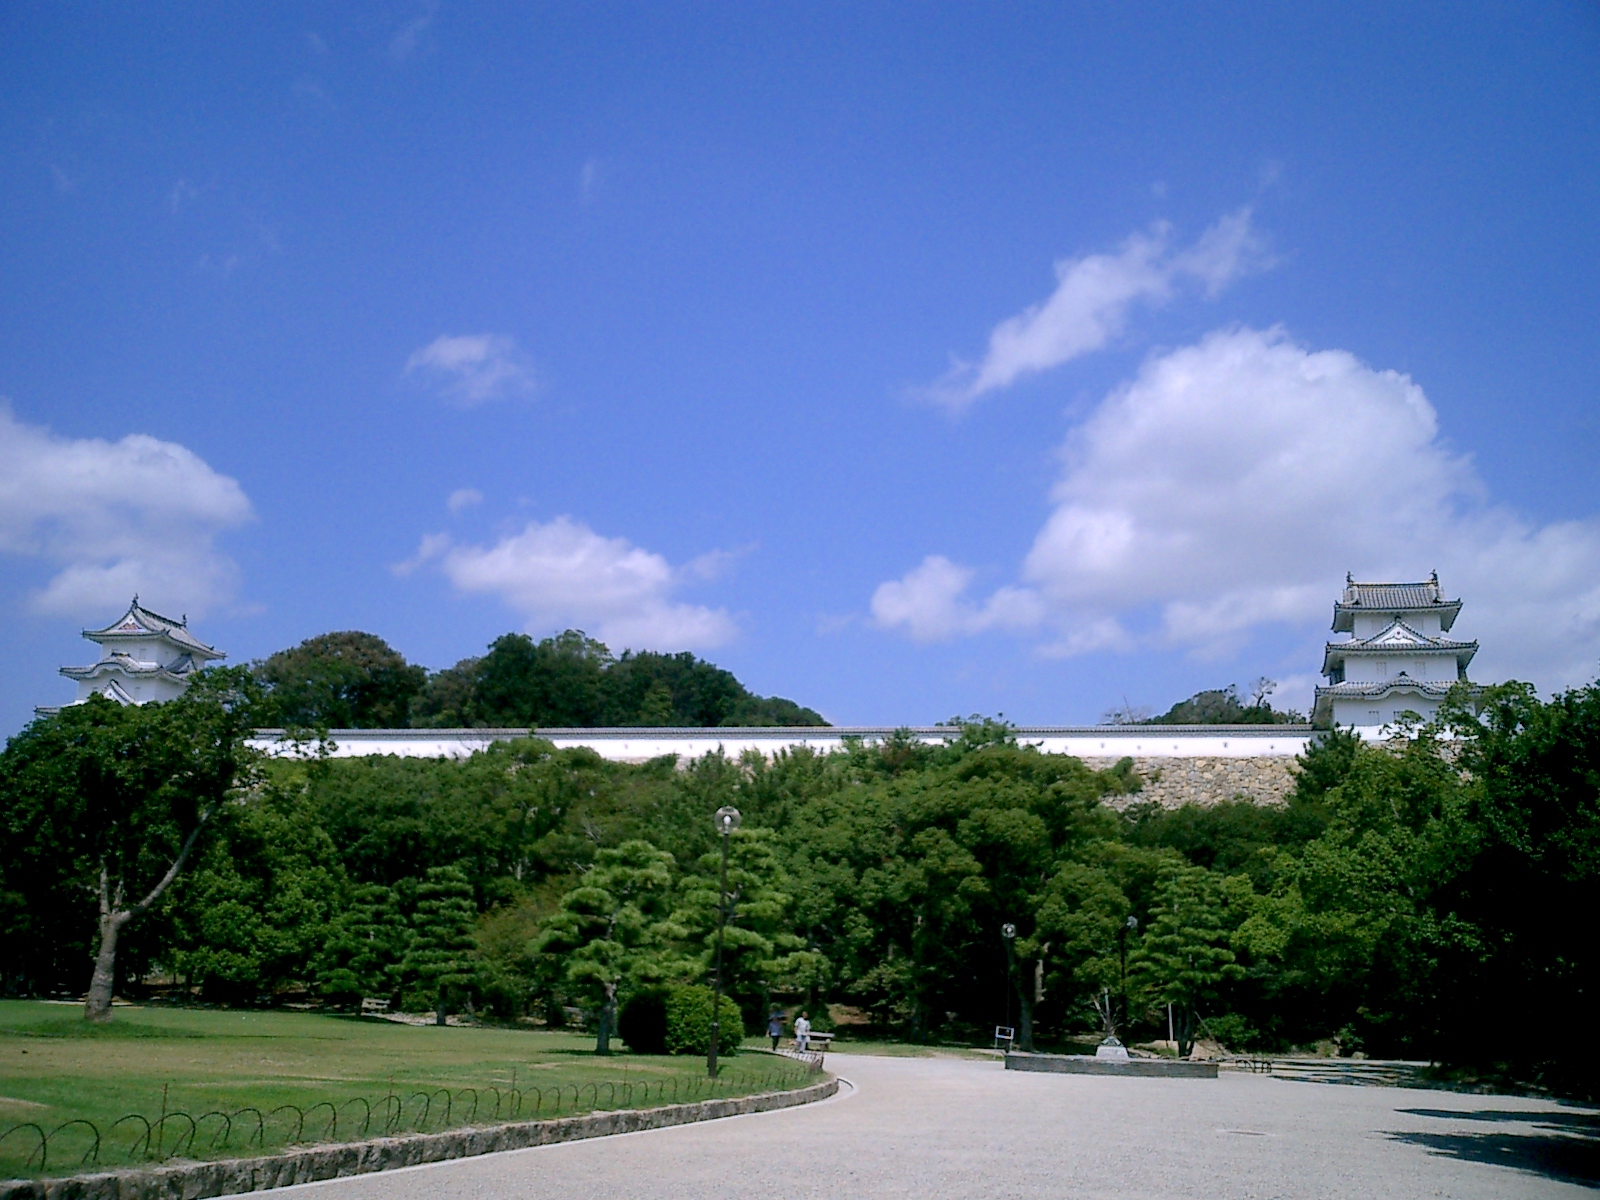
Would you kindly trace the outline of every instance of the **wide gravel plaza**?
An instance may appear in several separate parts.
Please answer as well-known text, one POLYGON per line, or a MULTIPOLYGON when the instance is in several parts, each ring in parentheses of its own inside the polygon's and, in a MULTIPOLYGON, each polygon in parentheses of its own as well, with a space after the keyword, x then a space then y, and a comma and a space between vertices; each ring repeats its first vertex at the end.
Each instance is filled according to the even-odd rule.
POLYGON ((1006 1072, 997 1063, 949 1058, 895 1058, 836 1055, 829 1068, 849 1083, 834 1100, 792 1110, 475 1158, 288 1189, 324 1200, 519 1197, 577 1200, 588 1197, 1031 1197, 1434 1197, 1477 1198, 1592 1196, 1600 1171, 1600 1115, 1595 1109, 1539 1100, 1378 1087, 1336 1086, 1225 1072, 1218 1080, 1112 1079, 1006 1072))

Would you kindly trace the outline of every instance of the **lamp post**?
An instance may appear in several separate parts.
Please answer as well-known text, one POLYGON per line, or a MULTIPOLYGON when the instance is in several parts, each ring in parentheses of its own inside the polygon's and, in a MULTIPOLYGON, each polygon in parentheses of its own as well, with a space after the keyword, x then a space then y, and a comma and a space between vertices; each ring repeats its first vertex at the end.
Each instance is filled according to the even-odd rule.
POLYGON ((723 806, 714 813, 714 821, 722 842, 717 939, 716 943, 711 1034, 707 1060, 708 1077, 715 1079, 717 1075, 718 1044, 720 1039, 720 1002, 722 990, 722 964, 724 933, 728 906, 727 877, 729 850, 729 838, 732 832, 738 829, 741 822, 741 814, 733 806, 723 806))
POLYGON ((1126 958, 1126 943, 1129 933, 1136 932, 1139 922, 1135 916, 1129 915, 1119 931, 1120 985, 1121 997, 1121 1005, 1124 1022, 1129 1022, 1128 1009, 1126 958))
POLYGON ((1014 955, 1014 940, 1017 934, 1017 929, 1014 923, 1007 922, 1001 926, 1001 934, 1006 948, 1007 960, 1007 978, 1005 1020, 1006 1027, 1010 1027, 1009 1009, 1011 992, 1015 986, 1014 955))

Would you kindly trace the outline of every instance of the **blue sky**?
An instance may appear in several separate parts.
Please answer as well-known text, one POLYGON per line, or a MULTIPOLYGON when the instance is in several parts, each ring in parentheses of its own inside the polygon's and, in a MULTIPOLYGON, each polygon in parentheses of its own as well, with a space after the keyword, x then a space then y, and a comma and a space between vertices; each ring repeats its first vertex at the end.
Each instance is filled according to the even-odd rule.
POLYGON ((695 649, 763 692, 791 696, 844 723, 920 723, 980 711, 1028 723, 1087 722, 1124 703, 1161 708, 1199 688, 1268 675, 1304 706, 1343 577, 1440 577, 1467 604, 1457 631, 1482 640, 1475 678, 1530 678, 1546 690, 1592 679, 1600 662, 1600 18, 1592 5, 1432 6, 476 5, 435 4, 144 7, 7 4, 0 24, 0 635, 7 664, 0 727, 73 694, 55 668, 93 654, 77 630, 115 617, 133 590, 244 662, 328 629, 366 628, 430 668, 450 665, 508 629, 585 628, 621 648, 695 649))

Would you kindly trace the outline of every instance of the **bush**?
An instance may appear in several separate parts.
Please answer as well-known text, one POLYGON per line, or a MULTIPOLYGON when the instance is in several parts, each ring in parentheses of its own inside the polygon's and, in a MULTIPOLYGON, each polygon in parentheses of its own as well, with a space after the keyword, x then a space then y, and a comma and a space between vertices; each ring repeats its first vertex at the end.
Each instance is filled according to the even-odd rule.
MULTIPOLYGON (((711 1039, 712 1011, 712 990, 703 986, 686 986, 672 989, 668 994, 665 1010, 666 1022, 665 1041, 667 1053, 704 1055, 708 1052, 711 1039)), ((719 1054, 728 1055, 736 1053, 743 1039, 743 1022, 737 1002, 723 994, 719 1009, 720 1021, 719 1054)))
POLYGON ((618 1031, 622 1039, 633 1053, 658 1055, 666 1053, 668 1024, 668 990, 660 988, 651 988, 637 992, 623 1005, 619 1015, 618 1031))

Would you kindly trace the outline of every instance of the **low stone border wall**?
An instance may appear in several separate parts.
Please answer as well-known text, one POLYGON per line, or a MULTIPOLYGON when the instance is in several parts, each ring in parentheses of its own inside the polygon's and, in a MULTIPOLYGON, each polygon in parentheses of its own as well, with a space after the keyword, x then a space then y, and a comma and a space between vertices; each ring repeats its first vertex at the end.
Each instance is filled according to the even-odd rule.
POLYGON ((1012 1053, 1006 1056, 1004 1066, 1007 1071, 1020 1071, 1129 1077, 1192 1078, 1218 1078, 1218 1064, 1214 1061, 1198 1061, 1136 1058, 1115 1060, 1084 1056, 1012 1053))
POLYGON ((802 1105, 835 1095, 839 1080, 831 1077, 804 1089, 636 1110, 622 1110, 562 1118, 305 1148, 271 1156, 131 1169, 68 1177, 0 1182, 0 1200, 193 1200, 256 1191, 485 1154, 659 1128, 802 1105))

